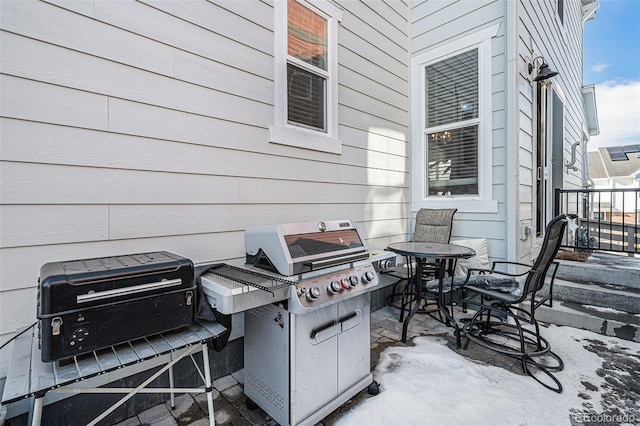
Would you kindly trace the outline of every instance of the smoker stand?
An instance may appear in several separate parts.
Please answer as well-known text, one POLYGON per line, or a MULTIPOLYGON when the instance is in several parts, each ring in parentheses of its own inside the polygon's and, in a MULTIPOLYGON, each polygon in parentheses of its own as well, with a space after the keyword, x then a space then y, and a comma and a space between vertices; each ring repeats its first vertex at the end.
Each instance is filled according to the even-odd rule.
POLYGON ((33 397, 33 403, 30 413, 31 425, 40 425, 44 398, 47 393, 125 393, 125 396, 92 421, 89 425, 96 424, 137 393, 171 393, 171 407, 175 405, 174 392, 200 393, 206 392, 207 396, 210 425, 214 425, 214 415, 212 389, 207 342, 219 336, 227 329, 218 323, 208 323, 205 327, 195 323, 188 327, 176 332, 167 332, 103 349, 81 357, 74 357, 70 363, 59 365, 55 362, 42 362, 38 342, 37 329, 25 332, 15 340, 12 357, 2 398, 2 405, 33 397), (174 388, 172 366, 189 355, 204 382, 204 388, 174 388), (94 386, 101 386, 115 380, 160 366, 165 365, 136 388, 116 388, 82 387, 77 383, 89 379, 94 386), (166 371, 169 372, 170 388, 146 388, 152 381, 166 371), (192 355, 202 350, 204 377, 192 355))

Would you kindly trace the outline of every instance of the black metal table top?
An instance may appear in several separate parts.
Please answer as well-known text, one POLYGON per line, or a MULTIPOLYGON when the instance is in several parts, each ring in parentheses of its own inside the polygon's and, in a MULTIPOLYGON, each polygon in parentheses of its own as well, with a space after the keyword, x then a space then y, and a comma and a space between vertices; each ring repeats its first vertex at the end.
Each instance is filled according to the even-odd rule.
POLYGON ((472 257, 476 255, 475 251, 468 247, 452 244, 448 244, 421 242, 396 242, 388 245, 387 249, 401 255, 419 258, 448 259, 464 259, 472 257))

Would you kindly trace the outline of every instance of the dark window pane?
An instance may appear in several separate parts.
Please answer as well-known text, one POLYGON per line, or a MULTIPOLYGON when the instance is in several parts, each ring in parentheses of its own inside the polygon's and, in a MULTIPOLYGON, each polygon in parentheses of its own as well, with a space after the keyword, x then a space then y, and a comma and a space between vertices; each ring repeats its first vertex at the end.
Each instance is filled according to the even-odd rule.
POLYGON ((326 82, 324 78, 297 67, 291 64, 287 64, 287 97, 288 119, 289 123, 301 125, 320 130, 325 131, 325 100, 326 82))
POLYGON ((461 195, 478 194, 478 147, 477 143, 478 133, 478 125, 427 134, 428 152, 427 164, 428 172, 428 195, 461 195))
POLYGON ((478 51, 474 49, 425 67, 425 72, 426 128, 477 118, 478 116, 478 51))
POLYGON ((557 0, 557 13, 560 20, 564 25, 564 0, 557 0))

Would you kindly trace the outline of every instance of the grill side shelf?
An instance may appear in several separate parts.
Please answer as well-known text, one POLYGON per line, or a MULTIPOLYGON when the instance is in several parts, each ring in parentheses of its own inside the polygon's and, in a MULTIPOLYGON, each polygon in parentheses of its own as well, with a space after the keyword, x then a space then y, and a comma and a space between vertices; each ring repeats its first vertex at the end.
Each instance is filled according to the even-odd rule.
POLYGON ((210 269, 210 273, 239 283, 248 286, 256 288, 273 294, 275 290, 295 284, 295 282, 281 278, 246 270, 229 265, 224 264, 214 268, 210 269))

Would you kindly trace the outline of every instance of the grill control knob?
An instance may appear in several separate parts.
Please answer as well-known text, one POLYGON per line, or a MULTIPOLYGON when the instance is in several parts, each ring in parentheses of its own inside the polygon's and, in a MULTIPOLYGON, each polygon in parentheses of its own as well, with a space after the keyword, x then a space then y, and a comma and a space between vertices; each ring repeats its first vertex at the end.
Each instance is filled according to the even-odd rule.
POLYGON ((332 294, 336 294, 341 291, 342 291, 342 287, 340 282, 338 281, 333 281, 327 286, 327 290, 332 294))
POLYGON ((359 281, 358 277, 354 275, 355 276, 351 276, 350 279, 351 284, 350 287, 353 288, 357 286, 359 281))
POLYGON ((306 294, 306 297, 308 301, 312 302, 316 300, 320 295, 320 290, 318 287, 314 286, 314 287, 309 288, 306 294))
POLYGON ((364 283, 368 283, 374 280, 375 276, 373 272, 372 271, 368 271, 363 274, 362 279, 364 283))
POLYGON ((391 260, 385 259, 387 260, 382 260, 380 263, 380 268, 383 269, 388 269, 395 265, 393 263, 391 260))
POLYGON ((348 278, 344 278, 342 279, 341 279, 340 283, 342 287, 342 288, 347 289, 351 288, 351 280, 348 278))

